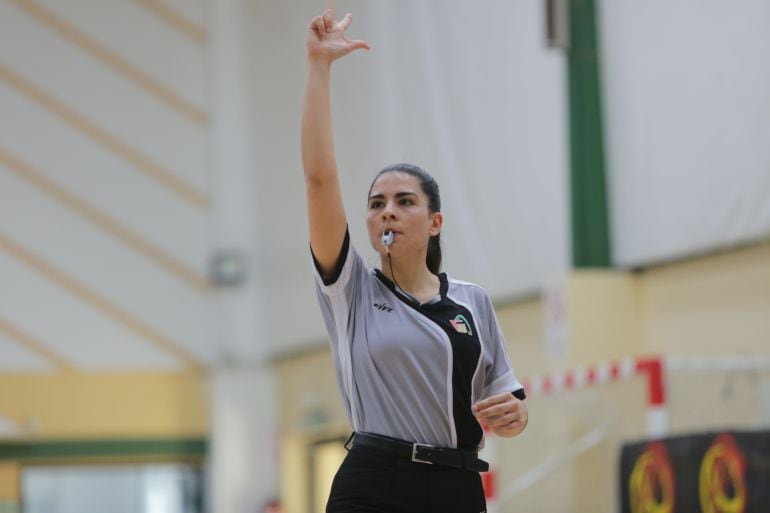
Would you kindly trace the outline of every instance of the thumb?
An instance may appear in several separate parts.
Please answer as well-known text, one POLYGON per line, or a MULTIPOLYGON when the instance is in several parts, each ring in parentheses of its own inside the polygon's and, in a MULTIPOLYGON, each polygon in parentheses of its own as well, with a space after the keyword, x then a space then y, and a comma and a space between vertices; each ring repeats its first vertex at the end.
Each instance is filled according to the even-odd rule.
POLYGON ((349 47, 351 52, 352 51, 359 49, 371 50, 369 45, 366 41, 360 40, 352 40, 349 47))

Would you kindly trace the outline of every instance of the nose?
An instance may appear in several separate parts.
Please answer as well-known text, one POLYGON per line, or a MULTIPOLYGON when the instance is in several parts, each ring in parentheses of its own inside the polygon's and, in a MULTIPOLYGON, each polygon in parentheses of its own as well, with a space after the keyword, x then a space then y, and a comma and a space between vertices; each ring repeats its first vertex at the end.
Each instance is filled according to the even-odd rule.
POLYGON ((389 201, 388 201, 381 211, 382 213, 383 219, 391 219, 395 218, 395 210, 393 202, 389 201))

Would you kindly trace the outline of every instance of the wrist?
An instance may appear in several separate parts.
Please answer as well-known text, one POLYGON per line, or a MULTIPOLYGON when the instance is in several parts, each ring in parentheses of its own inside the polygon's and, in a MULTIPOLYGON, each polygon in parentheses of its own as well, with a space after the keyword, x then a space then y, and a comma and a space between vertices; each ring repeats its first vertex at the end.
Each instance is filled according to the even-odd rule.
POLYGON ((307 57, 307 63, 308 69, 315 71, 326 72, 330 70, 333 59, 328 58, 327 56, 319 55, 310 55, 310 53, 307 57))

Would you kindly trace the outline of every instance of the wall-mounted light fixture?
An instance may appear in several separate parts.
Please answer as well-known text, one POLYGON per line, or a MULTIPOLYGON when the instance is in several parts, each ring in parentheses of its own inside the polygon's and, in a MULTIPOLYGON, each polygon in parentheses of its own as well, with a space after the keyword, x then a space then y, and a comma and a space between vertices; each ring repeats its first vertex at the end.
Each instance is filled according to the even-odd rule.
POLYGON ((247 277, 247 267, 245 254, 238 250, 217 250, 212 255, 209 262, 209 280, 214 286, 221 287, 235 287, 243 284, 247 277))

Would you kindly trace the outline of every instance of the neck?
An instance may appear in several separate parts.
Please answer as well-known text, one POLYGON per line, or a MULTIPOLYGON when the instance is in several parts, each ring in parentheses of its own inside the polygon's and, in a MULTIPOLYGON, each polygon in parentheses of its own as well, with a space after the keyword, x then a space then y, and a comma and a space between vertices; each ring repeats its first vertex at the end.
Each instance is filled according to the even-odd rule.
POLYGON ((418 261, 408 261, 403 257, 397 258, 392 256, 392 265, 387 255, 381 256, 381 268, 383 273, 388 279, 397 284, 399 288, 412 295, 422 302, 438 294, 440 283, 438 277, 431 272, 428 268, 424 257, 418 261))

